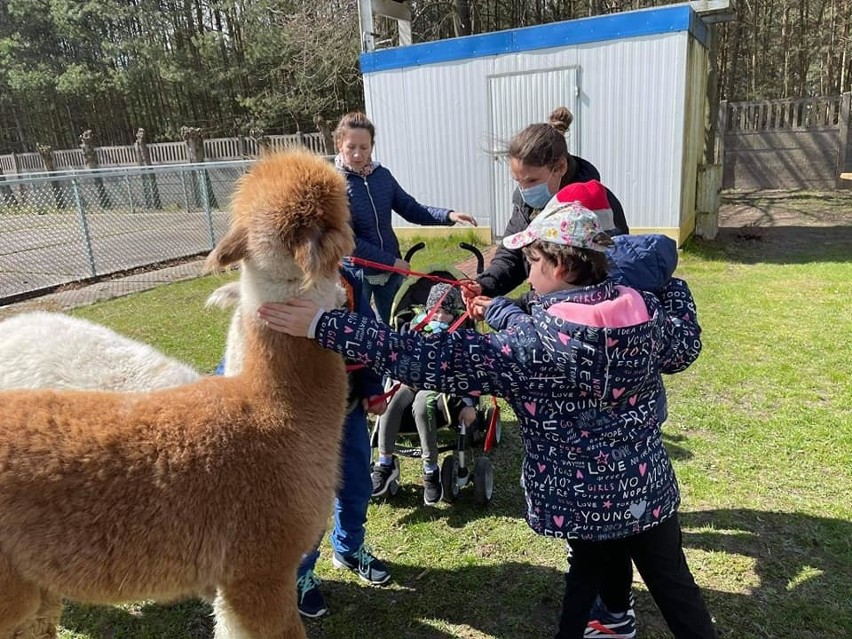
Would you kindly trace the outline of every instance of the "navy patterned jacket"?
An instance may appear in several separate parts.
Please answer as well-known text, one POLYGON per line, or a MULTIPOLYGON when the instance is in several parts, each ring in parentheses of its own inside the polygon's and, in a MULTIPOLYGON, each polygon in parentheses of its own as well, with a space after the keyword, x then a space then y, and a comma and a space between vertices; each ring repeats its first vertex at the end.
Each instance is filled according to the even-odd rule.
POLYGON ((497 333, 482 334, 469 330, 424 337, 418 333, 396 333, 371 318, 336 310, 321 314, 314 333, 318 343, 413 386, 460 395, 493 394, 507 399, 517 416, 525 448, 522 477, 527 503, 527 522, 536 532, 548 536, 594 540, 616 539, 643 531, 669 518, 679 506, 679 492, 672 465, 663 446, 657 402, 663 391, 662 374, 682 371, 696 359, 702 347, 694 302, 686 282, 673 277, 656 295, 620 286, 610 279, 598 285, 553 293, 539 298, 529 316, 506 298, 498 298, 487 308, 486 321, 505 328, 497 333))
MULTIPOLYGON (((421 225, 453 225, 449 217, 450 209, 423 206, 401 187, 387 168, 377 165, 369 176, 365 177, 347 170, 342 171, 347 181, 347 189, 356 243, 355 256, 390 266, 401 257, 398 240, 392 228, 392 211, 396 212, 407 221, 421 225)), ((374 275, 383 271, 368 268, 364 269, 365 275, 374 275)))

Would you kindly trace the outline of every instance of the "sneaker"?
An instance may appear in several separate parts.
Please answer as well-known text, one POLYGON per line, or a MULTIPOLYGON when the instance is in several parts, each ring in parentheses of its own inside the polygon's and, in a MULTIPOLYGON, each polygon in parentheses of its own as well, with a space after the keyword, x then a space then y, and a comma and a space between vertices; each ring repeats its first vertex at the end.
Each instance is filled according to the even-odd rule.
POLYGON ((630 607, 626 613, 616 616, 608 611, 602 601, 598 598, 592 608, 584 635, 584 639, 632 639, 636 636, 635 615, 633 608, 633 598, 631 592, 630 607))
POLYGON ((336 568, 347 569, 356 573, 362 580, 374 585, 382 585, 387 583, 391 578, 388 570, 385 564, 374 556, 370 548, 366 545, 362 545, 359 550, 351 554, 345 555, 334 551, 332 559, 332 563, 336 568))
POLYGON ((375 498, 383 495, 388 491, 390 484, 394 481, 398 480, 400 474, 398 465, 395 455, 390 466, 378 463, 373 464, 371 474, 372 488, 372 492, 371 496, 375 498))
POLYGON ((438 504, 441 500, 443 496, 443 489, 440 477, 440 470, 437 468, 431 471, 424 471, 423 475, 424 495, 424 504, 430 506, 438 504))
POLYGON ((312 569, 297 579, 297 594, 298 608, 301 615, 308 618, 319 618, 327 613, 327 608, 325 600, 319 588, 321 582, 312 569))

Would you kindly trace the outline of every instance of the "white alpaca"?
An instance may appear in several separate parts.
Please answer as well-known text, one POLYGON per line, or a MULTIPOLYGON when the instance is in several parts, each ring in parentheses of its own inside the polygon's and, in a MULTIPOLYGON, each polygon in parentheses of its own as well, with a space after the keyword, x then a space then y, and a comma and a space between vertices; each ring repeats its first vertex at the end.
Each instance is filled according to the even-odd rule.
POLYGON ((25 388, 89 389, 96 390, 141 391, 172 387, 192 382, 201 377, 197 371, 147 345, 121 335, 103 326, 64 314, 36 311, 23 313, 0 321, 0 389, 25 388))
POLYGON ((333 167, 313 153, 298 151, 259 160, 241 181, 234 198, 232 226, 208 259, 208 268, 220 269, 241 261, 239 314, 245 346, 241 373, 232 377, 206 377, 180 387, 144 393, 60 390, 11 390, 0 394, 0 637, 55 638, 62 599, 99 603, 172 599, 216 589, 216 639, 305 639, 295 594, 296 567, 325 527, 337 483, 340 443, 345 412, 346 376, 342 358, 307 340, 271 332, 255 315, 260 303, 303 296, 327 308, 339 304, 338 261, 354 248, 345 182, 333 167))
MULTIPOLYGON (((229 376, 238 374, 242 369, 245 348, 241 317, 238 308, 232 315, 227 336, 225 356, 224 375, 229 376)), ((210 307, 214 306, 224 310, 237 306, 240 300, 240 287, 239 282, 233 282, 222 286, 213 291, 206 300, 205 306, 210 307)), ((340 295, 344 295, 341 288, 340 295)))

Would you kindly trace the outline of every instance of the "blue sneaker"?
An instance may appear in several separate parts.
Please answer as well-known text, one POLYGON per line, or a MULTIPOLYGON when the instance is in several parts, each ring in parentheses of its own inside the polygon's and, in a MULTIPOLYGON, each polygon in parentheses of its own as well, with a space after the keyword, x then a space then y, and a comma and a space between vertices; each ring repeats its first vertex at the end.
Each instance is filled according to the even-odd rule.
POLYGON ((635 614, 633 607, 633 596, 631 592, 630 607, 625 613, 615 614, 609 612, 601 600, 597 598, 590 612, 588 622, 584 634, 584 639, 634 639, 636 635, 635 614))
POLYGON ((315 574, 313 570, 309 570, 302 576, 297 579, 297 594, 298 608, 301 615, 308 618, 318 618, 326 614, 328 610, 323 596, 319 588, 321 581, 315 574))
POLYGON ((359 578, 373 585, 382 585, 387 583, 391 578, 388 570, 385 564, 374 556, 370 548, 366 545, 362 545, 356 552, 345 555, 334 550, 332 562, 336 568, 347 569, 357 574, 359 578))

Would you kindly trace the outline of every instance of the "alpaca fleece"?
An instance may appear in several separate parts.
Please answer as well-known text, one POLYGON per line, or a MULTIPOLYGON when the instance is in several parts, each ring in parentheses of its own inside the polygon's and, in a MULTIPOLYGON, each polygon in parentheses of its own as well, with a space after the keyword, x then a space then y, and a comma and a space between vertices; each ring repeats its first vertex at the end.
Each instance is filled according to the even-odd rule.
POLYGON ((181 385, 197 380, 200 376, 197 371, 143 343, 125 337, 103 326, 64 314, 35 311, 13 316, 0 322, 0 389, 28 388, 79 389, 136 391, 153 390, 181 385))
POLYGON ((330 513, 337 477, 346 388, 343 359, 305 340, 271 332, 255 316, 259 303, 302 295, 328 307, 338 304, 337 264, 353 247, 345 184, 333 167, 311 152, 299 151, 261 159, 242 179, 234 196, 231 228, 207 259, 210 270, 241 262, 240 309, 245 346, 242 372, 234 377, 205 378, 176 388, 146 393, 57 390, 23 390, 0 392, 0 638, 55 636, 62 599, 109 604, 142 599, 169 600, 215 590, 216 638, 278 639, 306 637, 294 599, 298 560, 317 540, 330 513))

